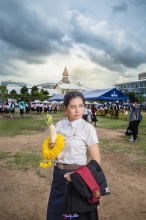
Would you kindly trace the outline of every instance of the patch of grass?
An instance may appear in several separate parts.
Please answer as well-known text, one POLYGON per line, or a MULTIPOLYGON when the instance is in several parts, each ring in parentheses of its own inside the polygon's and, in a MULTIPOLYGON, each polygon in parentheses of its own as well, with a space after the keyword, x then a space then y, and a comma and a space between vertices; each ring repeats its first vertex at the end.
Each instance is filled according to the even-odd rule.
MULTIPOLYGON (((47 125, 43 114, 25 114, 25 117, 21 119, 20 120, 19 115, 20 114, 16 113, 14 118, 6 117, 4 117, 0 119, 0 136, 11 136, 22 135, 34 134, 38 133, 43 132, 47 129, 47 125)), ((66 117, 64 113, 62 112, 60 112, 56 114, 52 114, 54 124, 60 120, 66 117)))
POLYGON ((5 159, 10 157, 10 152, 4 152, 0 151, 0 159, 5 159))
POLYGON ((36 173, 39 177, 44 178, 46 178, 45 174, 44 174, 39 170, 41 169, 37 169, 36 173))
MULTIPOLYGON (((140 135, 139 136, 138 141, 134 143, 135 142, 129 142, 129 138, 131 137, 124 136, 120 139, 112 139, 108 140, 102 139, 99 140, 99 145, 101 152, 106 153, 110 153, 127 154, 132 153, 136 159, 136 156, 138 159, 134 162, 136 163, 138 167, 146 167, 146 145, 145 147, 146 139, 146 135, 142 135, 144 134, 140 135)), ((108 130, 107 131, 108 133, 108 130)))
MULTIPOLYGON (((127 126, 128 128, 129 120, 119 119, 112 118, 105 116, 97 116, 98 121, 97 124, 99 124, 98 126, 99 127, 110 129, 125 129, 126 131, 127 126), (101 123, 102 124, 104 124, 104 126, 100 126, 101 123)), ((142 112, 143 118, 143 119, 140 124, 139 128, 142 129, 144 129, 146 133, 146 114, 142 112)))
POLYGON ((43 120, 34 120, 34 118, 29 116, 30 117, 25 116, 27 117, 20 119, 21 118, 16 118, 13 120, 12 120, 9 118, 6 119, 6 118, 1 119, 0 128, 0 136, 13 136, 23 134, 28 134, 30 132, 34 133, 33 132, 37 133, 45 131, 46 127, 47 127, 45 121, 43 120))
POLYGON ((126 129, 128 125, 129 122, 125 120, 111 118, 104 116, 97 116, 98 122, 97 121, 98 127, 110 129, 120 129, 124 128, 126 129), (102 126, 99 125, 101 124, 102 126), (104 123, 104 127, 103 125, 104 123))
POLYGON ((16 153, 13 157, 13 159, 10 159, 10 160, 6 162, 6 167, 9 168, 19 170, 23 170, 23 171, 27 170, 31 168, 33 168, 37 169, 39 166, 39 164, 41 160, 41 156, 34 150, 30 148, 26 148, 28 149, 24 149, 16 153))
POLYGON ((145 145, 146 141, 146 137, 141 137, 141 135, 139 135, 138 141, 134 143, 133 142, 129 142, 129 138, 131 137, 124 136, 120 139, 114 139, 108 140, 100 139, 100 143, 99 145, 102 151, 105 152, 110 152, 127 153, 134 153, 139 155, 140 156, 145 156, 146 158, 146 149, 145 145))
POLYGON ((139 158, 141 159, 137 160, 137 165, 139 165, 143 167, 146 167, 146 158, 139 158))

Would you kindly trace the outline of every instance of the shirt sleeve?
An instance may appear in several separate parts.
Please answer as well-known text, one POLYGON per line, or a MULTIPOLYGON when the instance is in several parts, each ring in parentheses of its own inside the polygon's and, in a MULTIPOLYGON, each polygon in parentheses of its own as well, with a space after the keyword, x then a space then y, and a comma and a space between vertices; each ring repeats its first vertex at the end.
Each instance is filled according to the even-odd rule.
POLYGON ((62 130, 65 124, 65 121, 61 120, 57 122, 55 126, 56 130, 56 132, 61 134, 62 132, 62 130))
POLYGON ((89 147, 97 143, 99 143, 97 135, 96 130, 93 126, 89 124, 89 126, 86 132, 86 145, 89 147))
POLYGON ((61 126, 60 123, 61 125, 60 121, 58 122, 57 122, 55 126, 56 130, 57 134, 61 126))

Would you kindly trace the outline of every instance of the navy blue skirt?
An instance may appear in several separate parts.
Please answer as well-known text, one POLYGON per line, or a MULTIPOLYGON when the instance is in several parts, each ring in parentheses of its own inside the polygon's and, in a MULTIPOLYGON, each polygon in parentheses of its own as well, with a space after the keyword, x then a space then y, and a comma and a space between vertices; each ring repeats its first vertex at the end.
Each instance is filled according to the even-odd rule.
POLYGON ((66 197, 67 191, 67 187, 68 181, 64 178, 64 174, 71 171, 72 170, 62 170, 55 166, 54 165, 53 179, 50 193, 50 197, 49 197, 47 213, 46 220, 62 220, 64 219, 63 215, 64 215, 66 211, 65 208, 66 197))

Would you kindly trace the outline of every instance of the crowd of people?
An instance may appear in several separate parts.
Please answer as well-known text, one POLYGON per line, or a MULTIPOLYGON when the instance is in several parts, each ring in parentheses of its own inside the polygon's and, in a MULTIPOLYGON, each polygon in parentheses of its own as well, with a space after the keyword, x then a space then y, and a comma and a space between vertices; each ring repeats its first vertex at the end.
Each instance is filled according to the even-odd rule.
POLYGON ((60 105, 58 105, 54 103, 50 103, 36 102, 38 103, 33 102, 29 102, 25 104, 26 113, 29 114, 27 113, 32 113, 41 114, 43 111, 46 115, 46 113, 52 114, 53 113, 57 113, 60 109, 60 105))
POLYGON ((84 112, 83 119, 88 122, 94 122, 95 127, 96 125, 97 120, 96 116, 99 115, 111 115, 109 116, 117 118, 119 117, 119 113, 128 115, 130 108, 129 106, 119 105, 114 103, 110 104, 106 103, 108 104, 99 105, 98 107, 96 104, 86 104, 84 108, 84 112))
POLYGON ((4 102, 6 101, 0 103, 0 117, 9 116, 14 117, 15 109, 17 107, 17 103, 11 102, 4 102))
POLYGON ((20 112, 20 118, 22 118, 24 117, 24 113, 28 114, 30 113, 34 114, 49 113, 49 114, 56 113, 60 110, 60 105, 57 105, 53 103, 49 103, 37 102, 39 103, 31 102, 23 102, 23 101, 19 103, 15 102, 5 102, 5 101, 0 103, 0 117, 13 117, 15 116, 15 112, 17 108, 20 112))
MULTIPOLYGON (((58 102, 54 103, 32 102, 33 101, 27 102, 19 102, 21 103, 13 102, 9 102, 3 101, 5 102, 0 103, 0 117, 14 117, 16 108, 18 108, 20 112, 20 118, 22 118, 24 117, 24 113, 29 114, 29 113, 34 114, 39 114, 43 113, 48 114, 56 113, 62 109, 62 104, 56 103, 58 102)), ((127 115, 127 120, 130 110, 130 105, 126 105, 115 103, 110 103, 106 102, 108 103, 98 105, 94 104, 85 104, 83 118, 86 121, 90 123, 94 122, 94 126, 97 126, 96 123, 98 121, 96 116, 99 115, 108 115, 112 117, 118 118, 119 116, 119 114, 127 115)), ((138 103, 137 106, 139 106, 138 103)))

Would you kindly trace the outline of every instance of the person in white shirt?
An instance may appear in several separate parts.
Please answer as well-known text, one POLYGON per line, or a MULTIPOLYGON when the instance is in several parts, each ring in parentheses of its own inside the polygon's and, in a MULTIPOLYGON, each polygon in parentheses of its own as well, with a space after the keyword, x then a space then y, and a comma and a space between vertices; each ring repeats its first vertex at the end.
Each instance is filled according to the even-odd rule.
POLYGON ((24 107, 22 103, 20 103, 20 118, 22 118, 24 113, 24 107))
POLYGON ((88 113, 87 121, 90 123, 92 123, 92 116, 91 105, 89 105, 87 109, 88 113))
POLYGON ((34 103, 31 103, 31 113, 34 113, 34 103))
POLYGON ((3 115, 3 104, 4 103, 0 102, 0 117, 4 116, 3 115))
POLYGON ((11 113, 11 117, 14 117, 15 109, 15 107, 14 102, 12 102, 9 108, 11 113))
POLYGON ((59 121, 56 125, 56 131, 64 136, 65 141, 65 145, 60 157, 58 161, 57 159, 54 167, 53 178, 48 205, 46 220, 63 220, 63 214, 65 214, 65 204, 66 198, 67 182, 70 181, 70 172, 77 169, 82 165, 87 165, 87 157, 86 152, 88 148, 90 155, 90 159, 96 160, 100 164, 100 155, 98 145, 98 140, 95 128, 87 122, 82 118, 84 110, 85 100, 83 94, 79 92, 75 91, 73 92, 69 92, 65 94, 64 99, 64 103, 63 103, 66 115, 68 116, 68 119, 59 121))
POLYGON ((85 105, 83 114, 83 118, 86 122, 87 121, 88 113, 88 109, 87 111, 88 106, 86 105, 85 105))

